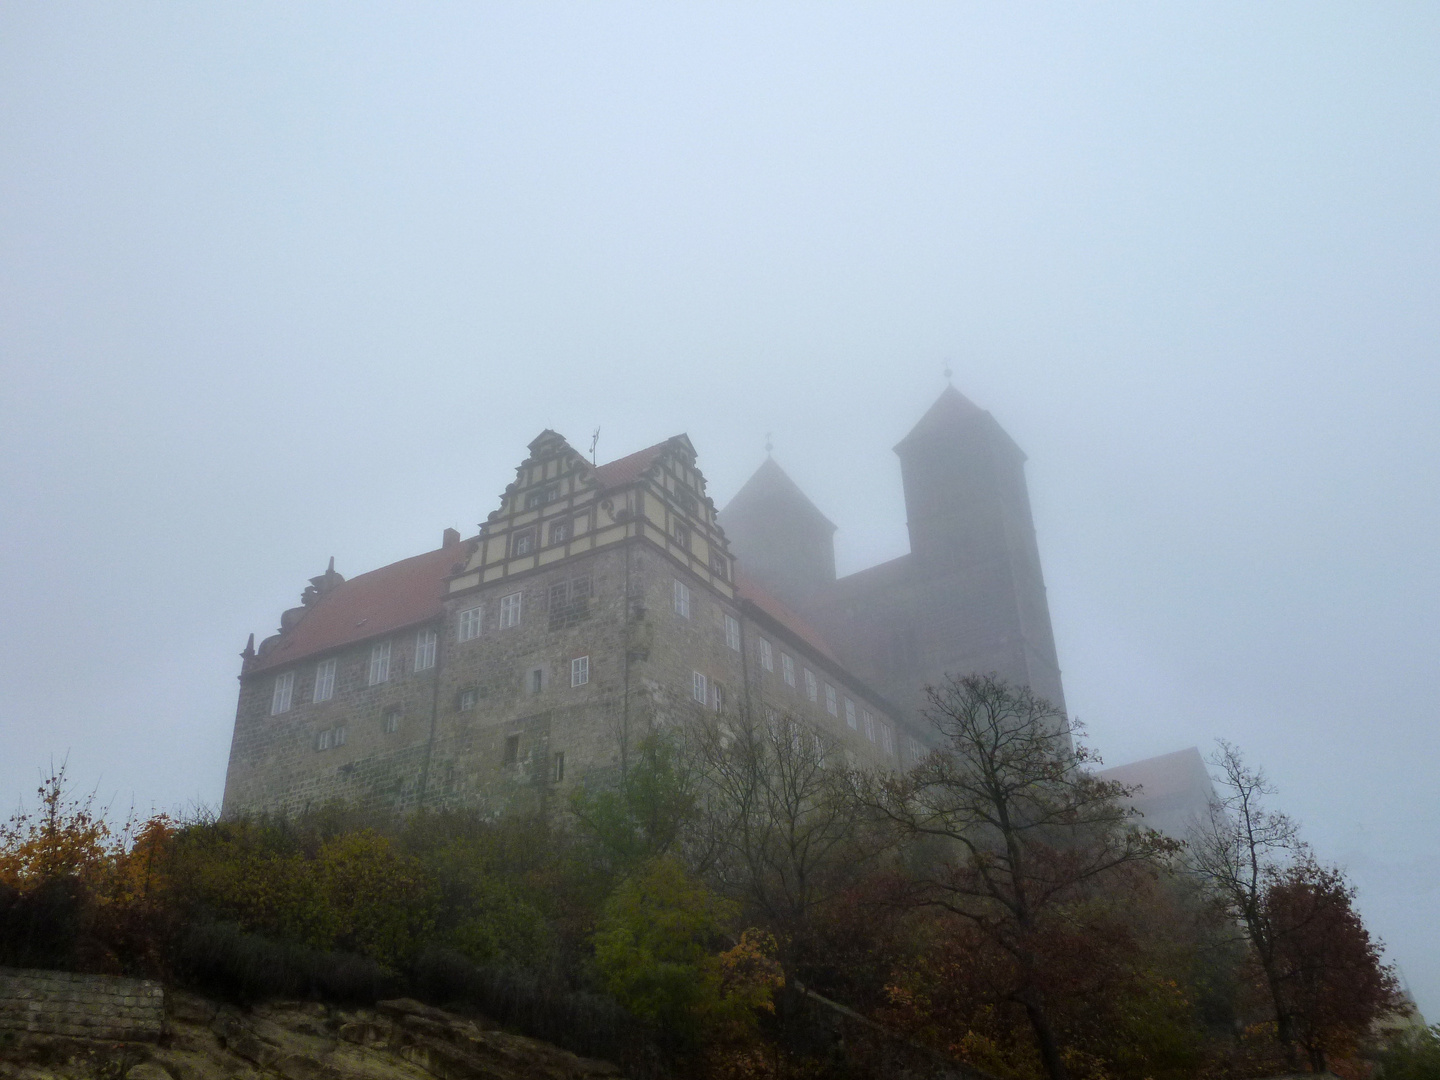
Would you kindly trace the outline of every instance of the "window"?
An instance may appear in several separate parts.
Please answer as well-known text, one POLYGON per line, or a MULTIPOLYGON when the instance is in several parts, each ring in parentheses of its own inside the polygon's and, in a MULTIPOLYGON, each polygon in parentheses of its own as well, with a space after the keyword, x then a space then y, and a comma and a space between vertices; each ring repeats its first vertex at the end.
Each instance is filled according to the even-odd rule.
POLYGON ((544 684, 544 671, 542 667, 537 667, 530 670, 527 683, 530 693, 537 694, 543 690, 544 684))
POLYGON ((906 743, 911 762, 912 764, 921 760, 924 756, 924 752, 922 747, 914 737, 907 737, 906 743))
POLYGON ((567 542, 571 536, 571 528, 568 520, 553 522, 549 527, 549 544, 553 546, 567 542))
POLYGON ((313 701, 318 702, 329 700, 333 697, 335 684, 336 660, 332 658, 320 662, 317 666, 314 686, 313 701))
POLYGON ((516 592, 502 597, 500 603, 500 628, 507 628, 516 626, 520 624, 522 593, 516 592))
POLYGON ((827 755, 826 745, 824 740, 820 733, 817 732, 812 735, 813 741, 813 752, 815 761, 821 765, 825 764, 827 755))
POLYGON ((512 535, 511 546, 511 557, 519 557, 533 553, 536 545, 536 531, 533 527, 518 531, 512 535))
POLYGON ((873 743, 876 741, 876 734, 874 717, 867 709, 864 713, 864 726, 867 739, 873 743))
POLYGON ((387 734, 394 734, 398 729, 401 716, 401 711, 399 707, 391 707, 386 709, 382 715, 382 733, 387 734))
POLYGON ((845 704, 845 716, 848 727, 852 730, 857 729, 857 720, 855 703, 850 699, 846 697, 845 704))
POLYGON ((827 711, 832 715, 838 716, 837 694, 836 689, 833 685, 826 683, 825 688, 825 702, 827 711))
POLYGON ((683 523, 677 521, 672 525, 672 530, 676 543, 687 551, 690 549, 690 529, 683 523))
POLYGON ((471 688, 462 691, 459 697, 458 707, 461 711, 465 711, 475 708, 478 702, 478 693, 476 689, 471 688))
POLYGON ((564 779, 565 756, 564 752, 557 752, 552 755, 551 776, 552 783, 561 783, 564 779))
POLYGON ((804 670, 804 676, 806 692, 809 701, 813 703, 818 701, 818 685, 816 677, 808 668, 804 670))
POLYGON ((503 763, 507 765, 514 764, 519 760, 519 750, 520 738, 519 734, 514 734, 506 737, 504 745, 503 756, 503 763))
POLYGON ((739 621, 727 613, 724 617, 725 623, 725 638, 727 646, 736 651, 740 651, 741 647, 740 628, 739 621))
POLYGON ((710 565, 712 573, 719 579, 724 580, 728 579, 728 568, 727 561, 724 556, 717 552, 711 552, 710 565))
POLYGON ((892 730, 889 724, 882 722, 880 726, 882 747, 887 755, 893 755, 894 751, 894 744, 892 730))
POLYGON ((417 632, 415 655, 414 671, 420 671, 434 667, 436 654, 437 638, 435 631, 427 629, 417 632))
POLYGON ((758 641, 758 654, 760 663, 763 669, 767 671, 774 671, 773 658, 773 652, 770 641, 761 637, 758 641))
POLYGON ((294 671, 288 671, 276 677, 273 688, 272 699, 271 715, 278 715, 287 711, 291 708, 294 678, 294 671))
POLYGON ((461 611, 459 615, 458 634, 458 639, 463 642, 476 638, 480 635, 482 608, 478 605, 461 611))
POLYGON ((535 509, 556 500, 560 496, 558 487, 553 486, 548 488, 537 490, 533 490, 527 493, 524 502, 525 509, 535 509))
POLYGON ((583 656, 572 659, 571 666, 571 688, 586 685, 589 681, 589 656, 583 656))
POLYGON ((323 751, 344 746, 346 741, 346 729, 343 725, 335 728, 320 732, 317 737, 316 751, 323 751))
POLYGON ((684 583, 676 579, 673 583, 673 608, 676 614, 688 619, 690 615, 690 591, 684 583))
POLYGON ((696 670, 692 675, 692 695, 695 701, 703 705, 708 704, 708 685, 706 676, 696 670))
POLYGON ((796 684, 795 669, 793 660, 789 655, 782 652, 781 655, 783 679, 786 684, 793 688, 796 684))
POLYGON ((375 685, 388 681, 390 674, 391 643, 387 641, 374 645, 371 650, 368 679, 369 685, 375 685))
POLYGON ((724 689, 722 685, 717 682, 712 684, 712 702, 715 713, 723 713, 725 710, 726 699, 724 689))
POLYGON ((588 576, 552 583, 546 593, 549 608, 552 612, 570 605, 582 604, 591 594, 591 580, 588 576))

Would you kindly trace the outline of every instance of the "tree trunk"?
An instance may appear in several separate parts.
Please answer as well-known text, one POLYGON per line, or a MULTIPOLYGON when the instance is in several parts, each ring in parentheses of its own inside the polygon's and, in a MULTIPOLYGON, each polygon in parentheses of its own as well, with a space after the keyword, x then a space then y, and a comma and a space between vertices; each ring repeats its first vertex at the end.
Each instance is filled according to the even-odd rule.
POLYGON ((1034 991, 1028 990, 1022 996, 1022 1003, 1035 1035, 1043 1066, 1049 1080, 1068 1080, 1068 1073, 1065 1067, 1059 1043, 1043 1007, 1034 991))

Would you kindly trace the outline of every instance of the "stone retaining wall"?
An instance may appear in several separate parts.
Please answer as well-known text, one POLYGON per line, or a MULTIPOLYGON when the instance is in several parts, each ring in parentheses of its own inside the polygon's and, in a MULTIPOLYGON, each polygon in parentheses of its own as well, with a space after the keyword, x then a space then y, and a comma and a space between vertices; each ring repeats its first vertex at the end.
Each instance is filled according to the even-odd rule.
POLYGON ((153 1041, 161 1035, 164 1019, 164 992, 160 983, 145 980, 38 970, 0 968, 0 1030, 113 1040, 153 1041))

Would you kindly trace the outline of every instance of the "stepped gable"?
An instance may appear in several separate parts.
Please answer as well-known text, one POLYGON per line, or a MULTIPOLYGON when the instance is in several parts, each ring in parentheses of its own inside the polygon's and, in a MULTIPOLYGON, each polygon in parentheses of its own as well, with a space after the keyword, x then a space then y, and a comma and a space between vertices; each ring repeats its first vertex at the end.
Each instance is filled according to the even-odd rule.
POLYGON ((752 604, 768 617, 781 625, 810 647, 839 667, 843 666, 820 632, 805 619, 761 587, 737 567, 734 578, 737 595, 752 604))
POLYGON ((456 563, 464 561, 475 540, 460 541, 454 532, 455 540, 438 549, 384 566, 340 583, 313 602, 293 625, 263 642, 255 658, 245 666, 245 673, 259 672, 323 652, 434 619, 441 614, 447 579, 453 572, 456 563))
MULTIPOLYGON (((623 486, 637 480, 655 463, 659 456, 678 442, 689 446, 688 438, 681 434, 616 460, 594 467, 592 475, 602 490, 623 486)), ((689 451, 693 456, 693 447, 689 451)))

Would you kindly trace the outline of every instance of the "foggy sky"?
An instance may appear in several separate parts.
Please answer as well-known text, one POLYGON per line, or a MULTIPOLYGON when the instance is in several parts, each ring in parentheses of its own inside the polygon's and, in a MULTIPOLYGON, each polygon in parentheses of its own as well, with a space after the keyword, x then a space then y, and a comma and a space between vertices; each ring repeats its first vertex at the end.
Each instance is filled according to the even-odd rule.
POLYGON ((894 446, 944 386, 942 367, 1023 446, 1067 697, 1109 764, 1229 737, 1269 771, 1322 858, 1342 863, 1430 1020, 1440 1019, 1437 676, 1440 503, 1440 8, 1421 5, 573 5, 2 5, 0 23, 0 813, 28 796, 53 757, 118 809, 219 805, 245 636, 266 636, 331 554, 346 576, 437 546, 446 525, 472 534, 546 426, 609 459, 685 431, 721 506, 760 462, 769 431, 780 462, 834 522, 842 574, 903 553, 907 539, 894 446))

